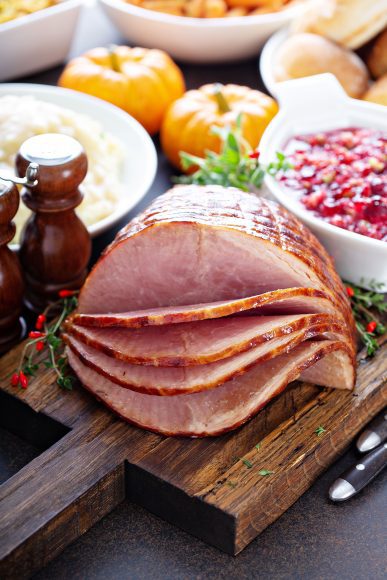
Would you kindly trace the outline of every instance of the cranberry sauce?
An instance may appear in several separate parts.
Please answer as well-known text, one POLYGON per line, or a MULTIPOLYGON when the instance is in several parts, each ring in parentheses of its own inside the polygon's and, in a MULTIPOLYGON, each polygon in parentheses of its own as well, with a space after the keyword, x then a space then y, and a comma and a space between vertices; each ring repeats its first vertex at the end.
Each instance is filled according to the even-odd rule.
POLYGON ((296 136, 287 143, 285 152, 292 168, 278 172, 277 177, 287 188, 297 192, 300 200, 308 210, 318 217, 329 223, 356 233, 387 242, 387 132, 366 128, 346 128, 320 133, 296 136))

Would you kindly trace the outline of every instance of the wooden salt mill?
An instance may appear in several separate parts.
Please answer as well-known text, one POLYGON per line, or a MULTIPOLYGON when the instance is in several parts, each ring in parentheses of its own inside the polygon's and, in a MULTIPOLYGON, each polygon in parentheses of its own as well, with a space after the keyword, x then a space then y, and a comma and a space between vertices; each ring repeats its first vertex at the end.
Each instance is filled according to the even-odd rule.
POLYGON ((18 210, 19 204, 19 193, 15 185, 9 181, 2 181, 0 178, 0 354, 2 354, 23 338, 25 327, 24 321, 20 316, 23 300, 24 283, 18 258, 16 254, 8 248, 8 244, 15 235, 16 227, 12 220, 18 210))
POLYGON ((22 200, 33 213, 27 222, 22 234, 20 256, 24 272, 26 285, 25 301, 28 307, 37 312, 41 312, 47 304, 58 300, 58 292, 63 289, 79 289, 84 282, 87 272, 87 266, 91 252, 91 242, 89 234, 85 226, 75 213, 75 209, 81 202, 84 196, 78 188, 87 174, 87 157, 81 145, 74 139, 68 136, 59 134, 47 134, 32 137, 22 144, 16 158, 16 170, 19 175, 24 175, 30 162, 38 164, 37 186, 22 188, 22 200))

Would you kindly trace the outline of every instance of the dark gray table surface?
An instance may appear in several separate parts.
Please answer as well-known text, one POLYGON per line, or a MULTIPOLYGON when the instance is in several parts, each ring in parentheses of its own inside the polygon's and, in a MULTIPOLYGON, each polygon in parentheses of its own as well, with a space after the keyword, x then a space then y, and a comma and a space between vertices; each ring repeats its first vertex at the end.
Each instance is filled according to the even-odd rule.
MULTIPOLYGON (((128 502, 124 503, 68 548, 50 564, 34 577, 39 580, 82 579, 205 579, 209 578, 230 579, 234 578, 376 580, 387 579, 387 512, 386 472, 382 473, 373 483, 354 499, 341 505, 332 505, 326 497, 330 482, 355 460, 355 452, 351 448, 336 464, 329 468, 300 500, 235 558, 222 553, 128 502)), ((233 82, 263 89, 255 60, 231 65, 195 66, 182 66, 188 87, 192 88, 208 82, 233 82)), ((87 7, 82 15, 71 52, 72 56, 94 46, 125 42, 96 7, 87 7)), ((6 478, 35 456, 35 449, 0 430, 0 480, 6 478)), ((114 236, 117 230, 154 197, 170 187, 171 168, 160 153, 158 175, 150 191, 138 206, 116 227, 95 240, 93 246, 93 260, 100 252, 114 236)), ((17 81, 55 84, 61 71, 60 67, 17 81)))

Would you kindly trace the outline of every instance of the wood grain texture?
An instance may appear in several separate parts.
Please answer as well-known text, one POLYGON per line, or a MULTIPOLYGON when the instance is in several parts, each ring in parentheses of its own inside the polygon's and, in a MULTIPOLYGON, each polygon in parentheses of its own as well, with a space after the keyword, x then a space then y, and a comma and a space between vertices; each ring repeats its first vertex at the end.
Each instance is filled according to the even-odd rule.
MULTIPOLYGON (((5 416, 11 401, 29 411, 37 423, 48 417, 57 422, 60 439, 0 487, 0 578, 24 578, 45 564, 127 497, 193 534, 231 554, 236 554, 289 507, 330 463, 336 459, 359 431, 387 403, 387 342, 374 359, 360 362, 356 389, 353 393, 319 388, 311 385, 294 383, 244 427, 221 437, 205 439, 168 438, 137 429, 117 419, 78 386, 73 392, 63 392, 56 386, 51 370, 43 371, 25 391, 12 389, 5 377, 15 368, 22 344, 0 360, 0 383, 4 398, 1 402, 5 416), (326 431, 318 437, 315 429, 321 425, 326 431), (268 476, 258 474, 263 468, 274 472, 268 476)), ((29 419, 25 418, 24 433, 28 438, 29 419)))

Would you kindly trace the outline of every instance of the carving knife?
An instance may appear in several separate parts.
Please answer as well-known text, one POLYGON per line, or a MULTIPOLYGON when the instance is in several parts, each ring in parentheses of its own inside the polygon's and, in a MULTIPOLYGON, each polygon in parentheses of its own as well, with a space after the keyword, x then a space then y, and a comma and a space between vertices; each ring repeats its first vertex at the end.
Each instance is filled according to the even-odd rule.
POLYGON ((366 428, 359 437, 356 444, 358 451, 362 453, 368 452, 387 440, 387 406, 383 412, 378 415, 368 424, 366 428))

